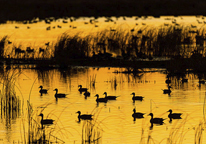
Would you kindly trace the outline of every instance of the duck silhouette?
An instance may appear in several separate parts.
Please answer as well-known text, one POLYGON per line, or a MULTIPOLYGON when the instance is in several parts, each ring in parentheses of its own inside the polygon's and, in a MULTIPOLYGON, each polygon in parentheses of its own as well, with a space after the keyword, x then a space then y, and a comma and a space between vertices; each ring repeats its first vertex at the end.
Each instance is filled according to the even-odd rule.
POLYGON ((41 116, 41 121, 40 122, 42 126, 43 129, 43 125, 49 125, 53 124, 54 120, 52 119, 46 119, 42 118, 45 116, 41 113, 37 116, 41 116))
POLYGON ((106 99, 109 100, 117 100, 115 99, 119 96, 107 96, 107 92, 102 93, 104 94, 106 99))
POLYGON ((140 96, 135 96, 135 95, 134 91, 131 95, 133 95, 132 99, 133 101, 138 100, 142 101, 144 97, 140 96))
POLYGON ((65 96, 69 94, 59 93, 58 94, 58 89, 57 88, 53 90, 56 91, 55 96, 55 98, 64 98, 67 97, 65 96))
POLYGON ((170 94, 171 92, 171 88, 170 90, 171 86, 168 86, 168 89, 163 89, 163 94, 170 94))
POLYGON ((172 112, 171 108, 170 110, 166 111, 169 112, 168 118, 173 119, 181 119, 181 117, 182 113, 172 113, 172 112))
POLYGON ((41 88, 39 91, 39 93, 43 94, 47 94, 48 90, 47 89, 43 89, 43 88, 42 84, 39 88, 41 88))
POLYGON ((90 92, 89 92, 86 90, 84 94, 85 97, 89 97, 90 96, 90 92))
POLYGON ((99 98, 99 95, 97 94, 94 96, 97 97, 96 100, 97 103, 102 102, 107 103, 108 99, 106 98, 99 98))
POLYGON ((144 113, 138 112, 137 113, 135 107, 133 110, 132 118, 133 116, 134 120, 137 118, 144 118, 144 113))
POLYGON ((148 114, 151 116, 150 123, 153 124, 157 124, 162 125, 164 122, 163 123, 164 119, 162 118, 153 118, 153 113, 148 114))
POLYGON ((80 93, 85 92, 89 89, 87 88, 82 88, 82 85, 78 85, 79 89, 78 89, 80 93))
POLYGON ((92 116, 94 115, 88 114, 82 114, 81 116, 81 111, 77 111, 76 113, 78 113, 78 119, 81 120, 79 119, 86 120, 92 120, 92 116))

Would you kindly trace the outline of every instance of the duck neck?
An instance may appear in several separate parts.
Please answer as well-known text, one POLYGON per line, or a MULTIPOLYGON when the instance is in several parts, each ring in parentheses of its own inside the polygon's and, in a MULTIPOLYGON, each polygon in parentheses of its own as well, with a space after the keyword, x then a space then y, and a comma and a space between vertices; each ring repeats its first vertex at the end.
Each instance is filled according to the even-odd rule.
POLYGON ((56 90, 56 95, 58 92, 58 90, 56 90))

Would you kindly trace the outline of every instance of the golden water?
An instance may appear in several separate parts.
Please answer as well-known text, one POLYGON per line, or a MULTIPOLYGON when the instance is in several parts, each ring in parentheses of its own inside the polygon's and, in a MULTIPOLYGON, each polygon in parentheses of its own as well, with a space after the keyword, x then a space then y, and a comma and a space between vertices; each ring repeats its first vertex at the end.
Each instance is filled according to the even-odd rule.
MULTIPOLYGON (((199 85, 197 76, 193 74, 186 75, 189 81, 183 84, 176 78, 172 78, 172 92, 170 96, 163 94, 162 89, 168 88, 165 83, 166 75, 162 69, 144 69, 149 72, 140 74, 135 77, 125 74, 118 74, 112 73, 116 70, 124 70, 119 68, 86 68, 78 67, 71 73, 66 70, 65 71, 51 70, 43 76, 35 71, 30 69, 22 69, 21 74, 17 79, 15 84, 17 94, 21 99, 24 104, 21 116, 15 120, 11 120, 9 127, 5 119, 1 119, 0 128, 0 143, 19 143, 24 142, 23 135, 24 137, 23 124, 28 124, 27 117, 27 100, 29 100, 33 108, 34 118, 40 124, 40 117, 37 116, 46 105, 46 107, 43 111, 44 115, 55 120, 55 126, 49 126, 55 130, 51 134, 68 143, 76 143, 80 144, 82 139, 82 126, 84 122, 77 123, 77 116, 76 111, 80 110, 83 114, 88 113, 98 114, 97 121, 102 130, 100 130, 101 138, 99 143, 108 144, 125 144, 146 143, 149 136, 151 141, 158 143, 167 143, 167 139, 172 136, 172 140, 180 141, 184 144, 194 143, 195 133, 195 129, 200 122, 204 122, 204 111, 205 85, 199 85), (102 98, 105 91, 110 95, 115 95, 119 96, 116 101, 110 101, 106 104, 101 104, 97 105, 94 95, 99 94, 102 98), (160 126, 155 125, 151 131, 150 126, 150 117, 146 115, 153 111, 155 117, 160 117, 165 118, 165 124, 160 126), (181 120, 174 120, 170 124, 167 117, 169 108, 176 112, 183 113, 181 120), (86 100, 83 95, 78 92, 78 85, 89 88, 91 95, 86 100), (60 99, 56 102, 53 89, 58 88, 60 93, 65 93, 70 94, 64 99, 60 99), (145 118, 133 121, 132 114, 135 107, 137 111, 145 113, 145 118), (133 103, 131 93, 144 96, 144 101, 133 103), (42 85, 49 90, 48 94, 40 96, 38 87, 42 85), (95 78, 95 89, 90 83, 95 78), (115 87, 115 80, 118 85, 115 87), (178 132, 173 135, 172 132, 178 132)), ((120 26, 131 29, 135 27, 137 22, 139 27, 146 27, 140 24, 145 21, 147 27, 160 26, 166 22, 171 23, 171 21, 166 21, 164 17, 158 18, 152 18, 146 19, 139 19, 135 21, 134 18, 127 18, 126 21, 121 18, 115 23, 104 23, 104 18, 100 19, 97 28, 90 24, 86 25, 83 23, 90 18, 80 19, 75 22, 63 24, 61 20, 51 24, 52 27, 61 24, 62 28, 57 28, 47 31, 46 27, 50 26, 42 22, 35 24, 23 24, 11 23, 0 25, 1 36, 8 35, 13 44, 21 44, 23 48, 30 46, 35 48, 44 47, 46 42, 55 42, 63 32, 68 31, 73 34, 79 31, 86 34, 95 32, 102 28, 106 28, 110 31, 110 27, 114 28, 120 26), (70 28, 70 25, 78 27, 75 29, 70 28), (16 25, 20 29, 15 29, 16 25), (32 28, 27 29, 27 25, 32 28)), ((197 24, 196 17, 185 17, 182 19, 177 17, 178 22, 184 24, 195 24, 203 28, 205 24, 197 24)), ((202 137, 206 136, 204 130, 202 137)), ((205 139, 201 142, 205 144, 205 139)))
MULTIPOLYGON (((182 84, 176 77, 172 78, 172 92, 170 96, 163 94, 162 89, 168 88, 166 84, 165 85, 166 74, 164 74, 162 69, 143 69, 147 72, 141 74, 135 78, 131 75, 123 74, 118 74, 112 73, 116 70, 124 70, 119 68, 94 68, 82 68, 76 67, 76 72, 69 75, 67 70, 60 72, 57 70, 53 70, 49 71, 47 76, 42 79, 39 76, 35 71, 26 69, 22 70, 21 73, 16 82, 16 91, 18 95, 24 103, 24 110, 21 116, 15 120, 11 120, 11 125, 6 127, 4 118, 1 121, 1 133, 0 138, 2 142, 6 143, 19 142, 23 142, 23 135, 25 134, 23 131, 23 123, 28 125, 26 108, 28 99, 32 105, 34 115, 33 119, 40 123, 40 116, 35 116, 42 112, 46 116, 55 120, 55 125, 45 129, 54 128, 52 135, 56 136, 67 143, 81 143, 82 127, 84 121, 77 123, 78 120, 76 112, 79 111, 90 114, 91 113, 96 114, 97 122, 103 131, 100 131, 101 135, 100 143, 109 143, 113 144, 124 143, 145 143, 150 135, 151 140, 158 142, 166 143, 168 138, 172 136, 171 132, 178 132, 173 135, 173 141, 182 139, 182 143, 186 144, 190 143, 194 143, 195 133, 195 129, 199 124, 200 122, 204 122, 203 110, 205 94, 205 85, 199 85, 197 76, 191 74, 185 75, 189 79, 188 83, 182 84), (100 103, 97 105, 94 95, 99 94, 102 98, 105 91, 110 95, 114 95, 119 96, 116 101, 110 101, 105 104, 100 103), (150 117, 146 115, 153 111, 154 116, 165 118, 163 125, 155 125, 151 131, 150 127, 150 117), (169 108, 176 112, 184 113, 181 120, 174 120, 170 124, 167 116, 169 108), (83 95, 78 92, 78 84, 88 88, 91 96, 85 99, 83 95), (53 89, 58 88, 60 93, 70 94, 65 98, 60 99, 56 102, 53 89), (132 116, 133 108, 140 112, 145 113, 145 118, 133 120, 132 116), (137 101, 133 104, 131 92, 144 96, 144 101, 137 101), (44 88, 49 89, 48 94, 41 96, 38 88, 42 84, 44 88), (95 88, 90 85, 92 80, 95 76, 95 88), (116 89, 114 83, 115 79, 117 84, 116 89)), ((205 136, 205 132, 203 130, 203 137, 205 136)))

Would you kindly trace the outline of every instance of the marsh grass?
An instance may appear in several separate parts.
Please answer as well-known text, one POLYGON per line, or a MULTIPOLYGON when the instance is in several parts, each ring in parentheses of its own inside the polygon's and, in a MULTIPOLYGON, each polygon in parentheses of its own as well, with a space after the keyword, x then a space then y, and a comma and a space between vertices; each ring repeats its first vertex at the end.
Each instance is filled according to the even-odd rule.
MULTIPOLYGON (((8 71, 7 73, 3 73, 2 78, 1 76, 2 85, 1 98, 0 96, 1 102, 1 117, 5 119, 6 120, 13 120, 18 118, 21 114, 22 104, 20 99, 16 94, 15 87, 16 87, 15 83, 16 79, 19 75, 21 73, 19 73, 15 71, 8 71)), ((8 122, 9 123, 12 121, 8 122)))
POLYGON ((97 144, 102 143, 100 142, 103 134, 103 127, 102 129, 103 121, 108 118, 105 118, 101 120, 99 120, 99 114, 100 114, 103 107, 98 109, 95 108, 93 111, 93 119, 91 120, 84 120, 83 124, 82 125, 82 144, 90 144, 92 143, 97 144))

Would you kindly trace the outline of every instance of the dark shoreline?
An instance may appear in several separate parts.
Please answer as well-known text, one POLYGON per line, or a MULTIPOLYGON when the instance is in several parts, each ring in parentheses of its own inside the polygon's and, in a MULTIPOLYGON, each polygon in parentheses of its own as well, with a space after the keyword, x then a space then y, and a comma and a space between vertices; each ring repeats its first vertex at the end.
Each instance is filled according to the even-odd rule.
POLYGON ((152 60, 153 61, 145 60, 138 60, 133 61, 129 60, 118 60, 120 59, 105 60, 97 61, 91 58, 87 58, 89 59, 79 59, 67 60, 69 61, 63 63, 55 62, 55 60, 49 59, 45 60, 29 59, 6 59, 1 63, 5 63, 7 66, 12 65, 35 65, 36 68, 44 69, 51 68, 66 68, 72 66, 79 66, 98 67, 116 67, 135 68, 135 69, 142 68, 164 68, 173 71, 184 71, 187 69, 191 69, 195 71, 204 72, 206 71, 205 64, 206 66, 206 58, 194 59, 188 58, 165 60, 160 61, 156 61, 152 60))

